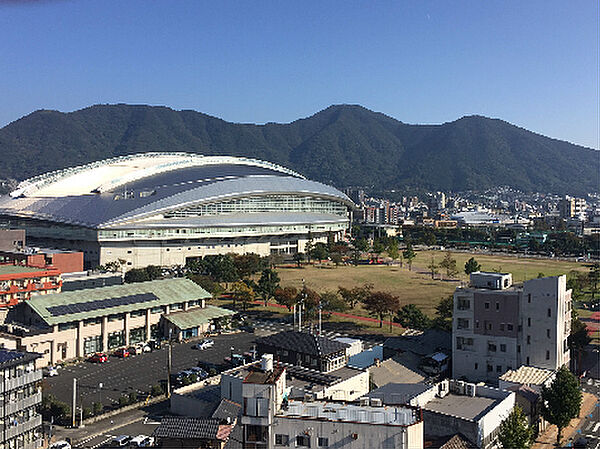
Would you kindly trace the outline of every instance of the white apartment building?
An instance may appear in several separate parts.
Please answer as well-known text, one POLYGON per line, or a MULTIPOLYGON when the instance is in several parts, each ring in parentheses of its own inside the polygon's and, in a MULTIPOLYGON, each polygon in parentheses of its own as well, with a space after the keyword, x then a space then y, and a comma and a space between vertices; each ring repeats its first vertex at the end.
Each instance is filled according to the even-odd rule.
POLYGON ((471 273, 471 286, 457 288, 454 295, 453 336, 453 377, 474 381, 497 382, 499 376, 505 372, 526 365, 555 370, 569 362, 570 356, 567 341, 571 328, 571 290, 566 290, 566 276, 562 275, 525 281, 522 285, 513 285, 511 273, 471 273))

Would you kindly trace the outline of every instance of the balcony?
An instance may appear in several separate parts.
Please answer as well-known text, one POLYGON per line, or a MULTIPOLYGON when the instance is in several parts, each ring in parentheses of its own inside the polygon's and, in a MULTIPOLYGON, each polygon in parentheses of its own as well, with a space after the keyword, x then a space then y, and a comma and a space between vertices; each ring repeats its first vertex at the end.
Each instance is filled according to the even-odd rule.
POLYGON ((30 373, 27 373, 15 378, 5 380, 4 385, 4 391, 10 391, 16 388, 18 388, 28 384, 37 382, 42 379, 42 370, 37 370, 30 373))
POLYGON ((41 415, 37 414, 33 418, 26 422, 17 425, 13 427, 7 428, 5 430, 6 440, 10 439, 22 434, 30 430, 36 429, 42 425, 42 419, 41 415))
POLYGON ((20 400, 8 402, 5 405, 5 416, 10 415, 18 411, 35 405, 41 402, 42 398, 41 391, 26 398, 20 400))

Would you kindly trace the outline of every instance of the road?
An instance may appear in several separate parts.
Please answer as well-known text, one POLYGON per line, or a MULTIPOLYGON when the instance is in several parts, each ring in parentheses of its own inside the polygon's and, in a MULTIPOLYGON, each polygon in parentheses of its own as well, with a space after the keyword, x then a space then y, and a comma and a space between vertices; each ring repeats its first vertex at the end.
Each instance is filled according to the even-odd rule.
MULTIPOLYGON (((600 449, 600 404, 597 402, 593 412, 586 416, 580 428, 577 432, 577 436, 573 439, 576 439, 582 436, 588 439, 588 449, 600 449)), ((582 388, 585 392, 593 394, 597 397, 600 397, 600 380, 589 378, 584 378, 582 381, 582 388)))

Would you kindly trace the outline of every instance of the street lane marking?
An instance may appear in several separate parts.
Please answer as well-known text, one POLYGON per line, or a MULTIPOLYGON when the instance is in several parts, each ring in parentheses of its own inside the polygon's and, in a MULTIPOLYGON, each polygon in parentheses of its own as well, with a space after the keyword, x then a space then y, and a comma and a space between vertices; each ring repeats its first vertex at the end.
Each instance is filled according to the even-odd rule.
POLYGON ((600 428, 600 422, 597 422, 594 426, 593 430, 591 431, 594 433, 596 433, 600 428))

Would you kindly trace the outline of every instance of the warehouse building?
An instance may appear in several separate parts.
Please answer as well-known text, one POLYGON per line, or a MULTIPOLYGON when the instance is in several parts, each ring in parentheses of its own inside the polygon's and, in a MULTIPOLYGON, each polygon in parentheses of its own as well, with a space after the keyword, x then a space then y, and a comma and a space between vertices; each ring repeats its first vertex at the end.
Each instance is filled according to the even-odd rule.
POLYGON ((272 163, 245 158, 174 153, 144 153, 114 158, 45 174, 23 181, 10 196, 0 199, 0 224, 12 229, 25 229, 30 243, 46 247, 66 248, 84 252, 85 269, 120 260, 129 268, 151 265, 167 266, 185 264, 186 260, 212 254, 237 253, 254 253, 264 256, 275 253, 291 254, 304 251, 307 241, 317 242, 341 238, 349 227, 353 202, 336 188, 308 180, 298 173, 272 163))

